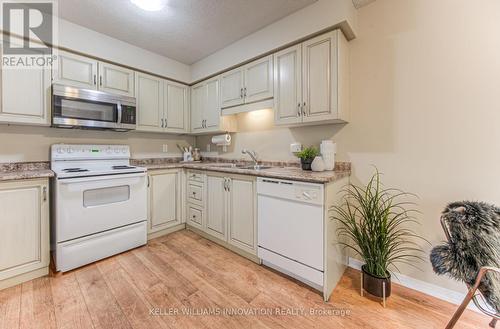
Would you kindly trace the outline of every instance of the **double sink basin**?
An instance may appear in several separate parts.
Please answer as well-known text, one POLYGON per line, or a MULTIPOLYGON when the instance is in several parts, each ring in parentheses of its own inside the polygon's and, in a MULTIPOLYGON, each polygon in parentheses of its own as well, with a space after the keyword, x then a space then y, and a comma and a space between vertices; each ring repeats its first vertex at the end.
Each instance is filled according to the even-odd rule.
POLYGON ((218 164, 211 164, 212 167, 229 168, 243 169, 252 170, 261 170, 273 168, 271 166, 259 165, 238 164, 230 163, 220 163, 218 164))

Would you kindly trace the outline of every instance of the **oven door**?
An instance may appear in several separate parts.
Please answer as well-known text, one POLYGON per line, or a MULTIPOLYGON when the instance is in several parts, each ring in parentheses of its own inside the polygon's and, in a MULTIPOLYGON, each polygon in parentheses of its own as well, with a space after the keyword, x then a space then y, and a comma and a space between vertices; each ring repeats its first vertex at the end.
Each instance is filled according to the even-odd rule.
POLYGON ((56 235, 57 243, 135 223, 147 220, 147 180, 146 173, 113 175, 78 178, 58 179, 56 193, 56 235))

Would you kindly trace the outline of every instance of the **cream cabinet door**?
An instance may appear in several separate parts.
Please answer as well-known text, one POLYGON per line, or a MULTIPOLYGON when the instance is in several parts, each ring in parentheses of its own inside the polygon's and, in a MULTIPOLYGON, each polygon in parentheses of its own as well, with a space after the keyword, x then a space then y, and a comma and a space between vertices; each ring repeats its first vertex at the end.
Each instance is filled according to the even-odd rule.
POLYGON ((225 241, 227 236, 226 224, 227 210, 226 206, 227 202, 226 184, 226 180, 224 177, 218 176, 207 175, 207 199, 206 208, 207 212, 206 227, 206 232, 215 237, 225 241))
POLYGON ((49 215, 48 182, 44 180, 36 180, 34 181, 8 182, 0 183, 0 290, 3 280, 40 269, 49 266, 49 215))
POLYGON ((36 125, 50 125, 51 121, 51 68, 40 68, 20 69, 16 68, 8 69, 3 68, 1 72, 1 93, 0 122, 36 125))
POLYGON ((149 219, 148 232, 151 233, 171 227, 176 225, 181 224, 181 197, 182 193, 181 186, 181 170, 172 170, 170 171, 163 171, 156 173, 154 172, 150 173, 149 178, 150 214, 149 219))
POLYGON ((188 120, 189 106, 188 97, 189 89, 187 86, 168 81, 164 81, 163 88, 164 100, 163 104, 164 108, 165 132, 183 133, 188 131, 188 120))
POLYGON ((107 63, 99 62, 98 66, 99 78, 99 90, 111 93, 134 97, 135 94, 134 77, 134 71, 123 67, 107 63))
POLYGON ((56 83, 79 88, 90 89, 97 89, 97 79, 98 62, 90 58, 62 51, 60 51, 57 60, 58 65, 54 69, 54 82, 56 83))
POLYGON ((230 179, 228 187, 229 192, 228 213, 229 211, 228 222, 228 242, 233 245, 248 252, 256 254, 256 224, 255 179, 252 177, 245 178, 241 177, 239 178, 234 177, 230 179))
POLYGON ((220 80, 220 106, 223 108, 239 105, 244 103, 244 70, 241 68, 239 68, 228 72, 221 75, 220 80))
POLYGON ((296 45, 278 52, 274 54, 274 100, 275 124, 280 125, 302 123, 302 72, 301 68, 302 64, 302 54, 301 45, 296 45))
POLYGON ((246 65, 244 68, 244 91, 245 103, 250 103, 272 98, 273 96, 273 56, 271 55, 246 65))
POLYGON ((309 122, 337 119, 337 93, 338 89, 337 82, 337 32, 333 31, 324 35, 314 38, 303 43, 303 107, 304 113, 303 122, 309 122))
POLYGON ((137 107, 137 130, 142 131, 155 131, 159 132, 163 131, 163 94, 162 79, 149 75, 141 73, 136 73, 137 107))
POLYGON ((206 101, 206 85, 203 83, 199 83, 201 84, 196 85, 191 88, 191 132, 197 132, 203 130, 204 126, 204 120, 203 116, 204 108, 206 101))
POLYGON ((219 130, 221 123, 221 109, 220 105, 219 82, 219 78, 215 78, 207 81, 206 84, 206 100, 204 110, 205 126, 206 130, 219 130))

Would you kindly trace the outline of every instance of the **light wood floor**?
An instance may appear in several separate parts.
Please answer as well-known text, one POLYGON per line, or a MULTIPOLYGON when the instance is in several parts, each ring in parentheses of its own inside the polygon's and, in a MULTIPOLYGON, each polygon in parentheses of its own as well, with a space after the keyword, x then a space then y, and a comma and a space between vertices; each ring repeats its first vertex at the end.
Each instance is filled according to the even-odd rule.
MULTIPOLYGON (((10 329, 19 328, 208 328, 391 328, 442 328, 455 310, 455 306, 395 284, 386 309, 382 308, 379 302, 359 295, 359 271, 347 270, 340 283, 336 288, 329 303, 323 303, 321 296, 313 290, 245 259, 189 231, 181 231, 152 241, 147 246, 136 249, 62 275, 41 278, 7 289, 0 291, 0 328, 10 329), (208 309, 219 311, 261 311, 260 315, 182 315, 183 311, 203 311, 208 309), (309 315, 310 309, 326 313, 337 309, 349 311, 344 315, 309 315), (285 314, 285 312, 296 312, 302 308, 307 314, 285 314), (277 307, 281 314, 276 313, 277 307)), ((467 310, 456 328, 487 328, 489 319, 467 310)))

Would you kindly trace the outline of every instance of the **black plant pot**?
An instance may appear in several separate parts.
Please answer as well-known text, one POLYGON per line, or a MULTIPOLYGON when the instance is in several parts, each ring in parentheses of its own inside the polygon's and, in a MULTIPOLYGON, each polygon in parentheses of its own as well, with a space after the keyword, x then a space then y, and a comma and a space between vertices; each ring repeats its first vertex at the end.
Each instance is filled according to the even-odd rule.
POLYGON ((365 270, 365 265, 362 266, 363 278, 363 289, 372 295, 379 297, 383 297, 383 282, 385 282, 385 298, 389 297, 391 294, 391 276, 388 271, 386 277, 380 277, 373 275, 369 273, 365 270))
POLYGON ((301 159, 301 166, 303 170, 307 170, 311 171, 312 169, 311 170, 311 165, 314 159, 301 159))

